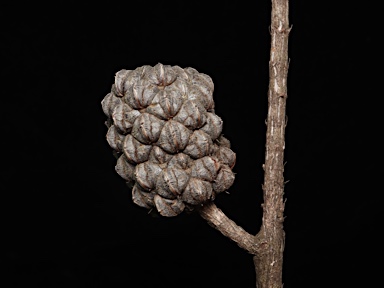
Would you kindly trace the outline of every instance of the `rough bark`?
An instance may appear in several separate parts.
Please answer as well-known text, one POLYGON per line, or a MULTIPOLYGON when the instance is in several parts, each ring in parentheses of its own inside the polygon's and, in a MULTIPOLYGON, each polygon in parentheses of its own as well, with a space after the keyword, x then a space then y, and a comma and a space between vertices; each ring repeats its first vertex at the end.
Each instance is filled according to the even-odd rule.
POLYGON ((283 255, 285 240, 285 233, 283 228, 284 216, 284 159, 286 116, 287 83, 288 67, 289 63, 288 54, 288 38, 290 30, 288 14, 289 10, 289 0, 272 0, 271 23, 271 42, 269 68, 270 79, 269 83, 266 148, 264 171, 263 200, 264 198, 262 225, 256 236, 251 235, 225 216, 223 212, 213 204, 205 205, 199 210, 200 214, 209 224, 234 241, 242 248, 253 255, 256 275, 256 288, 283 288, 282 278, 283 255))
POLYGON ((233 241, 240 247, 247 251, 249 254, 255 255, 259 250, 262 251, 262 246, 266 244, 258 239, 261 235, 252 235, 246 231, 232 220, 227 217, 212 201, 211 203, 205 204, 199 211, 202 218, 206 220, 208 224, 219 231, 225 236, 229 238, 233 241))
POLYGON ((264 170, 264 174, 263 197, 264 197, 262 226, 259 233, 264 240, 268 243, 268 248, 264 251, 255 254, 254 259, 258 288, 272 288, 283 287, 282 278, 283 256, 285 237, 285 233, 283 229, 284 214, 284 178, 283 174, 284 168, 284 158, 286 115, 287 79, 289 61, 288 60, 288 37, 290 30, 288 18, 288 0, 272 0, 271 27, 271 46, 269 68, 270 78, 268 96, 268 105, 266 150, 264 170))

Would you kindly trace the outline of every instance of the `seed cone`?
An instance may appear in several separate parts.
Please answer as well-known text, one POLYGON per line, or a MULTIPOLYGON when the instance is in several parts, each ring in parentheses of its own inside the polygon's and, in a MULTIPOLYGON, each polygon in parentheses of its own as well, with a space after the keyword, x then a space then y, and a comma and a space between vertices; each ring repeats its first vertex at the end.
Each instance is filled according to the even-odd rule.
POLYGON ((152 66, 146 65, 133 70, 121 70, 116 73, 115 80, 110 93, 105 96, 101 103, 103 111, 107 117, 106 125, 108 129, 106 139, 117 158, 116 171, 132 188, 132 199, 135 204, 147 209, 154 209, 163 216, 170 217, 177 216, 187 208, 189 212, 196 206, 215 199, 216 195, 230 188, 234 181, 235 177, 232 171, 236 161, 236 154, 230 149, 230 141, 222 135, 223 120, 215 114, 213 96, 214 85, 210 77, 192 68, 184 68, 159 64, 152 66))

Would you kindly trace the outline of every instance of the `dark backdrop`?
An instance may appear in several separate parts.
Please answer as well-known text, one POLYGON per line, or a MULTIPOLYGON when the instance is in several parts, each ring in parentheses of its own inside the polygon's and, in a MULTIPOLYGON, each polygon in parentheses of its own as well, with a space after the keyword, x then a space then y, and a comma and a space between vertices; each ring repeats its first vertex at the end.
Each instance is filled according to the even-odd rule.
MULTIPOLYGON (((2 8, 2 106, 3 184, 2 193, 5 272, 10 283, 3 287, 186 287, 255 287, 255 278, 252 257, 209 226, 197 215, 181 215, 175 218, 154 218, 132 203, 129 189, 114 170, 115 160, 105 139, 106 129, 100 102, 110 90, 116 71, 160 63, 194 68, 211 76, 215 84, 216 113, 224 120, 223 132, 237 154, 236 181, 227 194, 220 195, 215 202, 232 219, 250 233, 256 234, 261 222, 262 167, 264 155, 268 81, 270 1, 132 1, 82 4, 56 1, 50 5, 16 4, 2 8)), ((381 80, 380 52, 375 33, 375 8, 367 2, 355 4, 350 1, 290 1, 290 22, 293 26, 289 41, 290 64, 288 82, 285 179, 290 181, 284 190, 287 200, 285 214, 286 247, 284 257, 284 287, 354 287, 379 277, 373 263, 379 242, 379 218, 381 205, 378 199, 383 189, 378 183, 384 171, 382 167, 381 80)))

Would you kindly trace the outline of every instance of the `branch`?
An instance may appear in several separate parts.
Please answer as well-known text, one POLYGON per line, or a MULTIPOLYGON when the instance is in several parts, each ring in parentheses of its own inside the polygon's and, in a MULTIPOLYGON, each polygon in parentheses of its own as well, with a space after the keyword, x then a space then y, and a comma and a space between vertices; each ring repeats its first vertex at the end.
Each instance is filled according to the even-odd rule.
POLYGON ((264 237, 268 238, 273 241, 283 238, 284 202, 283 196, 284 192, 284 160, 285 138, 286 116, 287 83, 288 63, 288 37, 290 30, 288 22, 288 0, 272 0, 271 40, 271 47, 269 67, 270 78, 268 96, 268 104, 267 129, 264 180, 263 190, 264 194, 263 215, 262 227, 260 233, 264 233, 264 237))
POLYGON ((271 25, 271 43, 269 67, 269 73, 270 79, 269 83, 266 149, 264 172, 263 198, 264 200, 262 226, 259 233, 260 237, 268 242, 268 249, 254 256, 254 260, 256 275, 257 288, 283 288, 282 279, 283 255, 285 243, 285 233, 283 229, 284 214, 284 179, 283 175, 284 169, 285 130, 286 124, 287 74, 288 76, 288 38, 290 30, 288 18, 289 4, 289 0, 272 0, 271 25))
POLYGON ((259 236, 255 236, 248 233, 241 227, 237 225, 234 221, 230 219, 212 202, 210 202, 201 207, 198 211, 202 218, 206 220, 208 224, 236 243, 240 247, 247 251, 249 253, 255 255, 262 247, 264 243, 260 242, 259 236))
POLYGON ((267 129, 265 162, 264 166, 263 205, 263 216, 261 229, 256 236, 251 235, 232 221, 218 208, 212 203, 207 204, 199 210, 200 214, 210 225, 235 242, 242 248, 254 255, 254 262, 256 274, 256 288, 283 288, 282 279, 283 254, 285 243, 285 233, 283 229, 284 213, 284 161, 286 114, 287 84, 288 66, 288 37, 290 30, 288 18, 289 6, 289 0, 272 0, 271 23, 271 45, 269 67, 269 77, 267 129))

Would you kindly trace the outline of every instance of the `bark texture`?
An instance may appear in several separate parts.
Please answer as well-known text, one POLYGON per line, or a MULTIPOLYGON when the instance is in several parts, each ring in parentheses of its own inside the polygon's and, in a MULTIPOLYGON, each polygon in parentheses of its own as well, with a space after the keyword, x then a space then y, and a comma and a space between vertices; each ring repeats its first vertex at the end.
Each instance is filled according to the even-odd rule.
POLYGON ((269 82, 266 148, 264 169, 263 202, 263 214, 262 225, 258 234, 254 236, 249 234, 225 216, 223 212, 211 203, 202 207, 199 211, 202 217, 207 220, 209 224, 217 229, 224 235, 228 237, 248 252, 253 255, 256 275, 256 288, 283 288, 282 278, 283 256, 285 241, 285 233, 283 228, 284 216, 284 159, 286 116, 287 83, 288 67, 289 63, 288 54, 288 38, 290 30, 288 14, 289 10, 289 0, 272 0, 271 23, 271 45, 269 67, 270 80, 269 82))
POLYGON ((284 156, 285 141, 286 111, 288 62, 288 38, 290 30, 288 18, 288 0, 272 0, 271 27, 271 46, 269 68, 270 78, 268 96, 268 106, 266 148, 264 171, 263 197, 264 197, 262 226, 259 233, 261 237, 268 245, 267 249, 255 254, 254 261, 258 288, 274 288, 283 287, 282 279, 283 256, 285 237, 285 233, 283 229, 284 213, 284 156))
POLYGON ((247 232, 241 227, 232 220, 227 217, 213 202, 211 202, 204 205, 199 211, 202 218, 206 220, 208 224, 219 231, 225 236, 229 238, 233 241, 240 247, 247 251, 249 254, 255 255, 258 251, 262 251, 263 245, 266 245, 258 238, 262 235, 252 235, 247 232))

